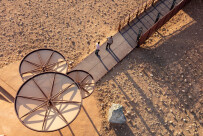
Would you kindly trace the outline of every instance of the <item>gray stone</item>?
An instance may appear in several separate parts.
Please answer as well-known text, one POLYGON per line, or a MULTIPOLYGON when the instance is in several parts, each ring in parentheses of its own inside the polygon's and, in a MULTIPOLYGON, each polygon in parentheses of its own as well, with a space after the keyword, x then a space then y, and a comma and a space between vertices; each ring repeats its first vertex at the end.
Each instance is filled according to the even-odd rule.
POLYGON ((111 109, 110 107, 109 112, 108 119, 109 123, 116 124, 122 124, 126 122, 126 118, 123 112, 123 108, 122 105, 118 104, 112 104, 111 109))

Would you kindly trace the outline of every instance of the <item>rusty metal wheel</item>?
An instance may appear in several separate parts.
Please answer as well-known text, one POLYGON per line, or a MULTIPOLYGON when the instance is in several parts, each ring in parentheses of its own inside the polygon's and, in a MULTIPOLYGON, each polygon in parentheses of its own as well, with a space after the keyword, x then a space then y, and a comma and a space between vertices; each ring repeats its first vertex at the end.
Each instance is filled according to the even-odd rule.
POLYGON ((25 81, 30 78, 40 73, 49 72, 57 72, 64 73, 64 75, 67 71, 68 65, 64 56, 58 52, 51 49, 40 49, 33 51, 26 55, 20 63, 19 72, 23 80, 25 81))
POLYGON ((66 75, 61 73, 51 72, 45 72, 47 73, 42 73, 34 76, 26 81, 20 88, 17 93, 15 100, 15 109, 17 116, 23 125, 24 125, 30 129, 37 131, 44 132, 56 131, 69 125, 78 115, 80 111, 82 104, 82 99, 81 92, 78 85, 71 78, 66 75))
POLYGON ((95 82, 92 76, 92 74, 91 76, 88 72, 81 70, 74 70, 67 73, 67 75, 73 79, 78 85, 81 91, 82 97, 83 99, 91 95, 93 92, 95 88, 95 82))

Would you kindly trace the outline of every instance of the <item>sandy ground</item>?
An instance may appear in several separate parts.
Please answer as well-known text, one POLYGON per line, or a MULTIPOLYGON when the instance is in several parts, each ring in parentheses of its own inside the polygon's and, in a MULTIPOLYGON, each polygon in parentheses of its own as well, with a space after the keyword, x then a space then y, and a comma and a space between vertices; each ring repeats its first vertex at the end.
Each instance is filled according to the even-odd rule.
POLYGON ((202 136, 203 134, 203 82, 203 23, 203 2, 199 1, 193 1, 182 10, 152 36, 140 49, 136 49, 129 54, 125 59, 105 76, 98 84, 97 92, 98 94, 98 99, 101 104, 101 111, 103 118, 103 124, 102 135, 109 136, 167 136, 171 135, 178 136, 202 136), (118 103, 124 105, 124 112, 127 118, 127 124, 120 127, 113 127, 109 125, 107 121, 108 111, 112 103, 118 103))
POLYGON ((39 0, 0 0, 0 67, 1 67, 17 60, 21 60, 26 54, 33 50, 40 48, 49 48, 54 49, 62 53, 68 60, 75 62, 71 65, 75 65, 79 62, 94 50, 96 41, 105 41, 107 37, 115 33, 115 26, 117 26, 119 20, 136 8, 136 5, 142 1, 138 0, 76 0, 43 0, 45 1, 39 0))
MULTIPOLYGON (((203 2, 197 0, 193 0, 185 9, 181 11, 147 41, 147 43, 140 48, 135 50, 130 54, 117 66, 112 70, 97 84, 97 88, 94 94, 97 97, 102 119, 102 128, 100 132, 102 136, 119 136, 144 135, 142 136, 157 135, 163 136, 172 135, 181 135, 190 136, 195 135, 199 136, 203 135, 202 124, 199 124, 203 121, 202 74, 203 65, 202 67, 203 25, 203 13, 203 2), (125 114, 127 118, 127 124, 120 127, 110 127, 107 121, 108 110, 112 103, 119 103, 123 105, 125 114)), ((79 1, 69 0, 57 1, 51 0, 47 1, 21 0, 17 1, 13 0, 8 1, 4 0, 0 0, 0 67, 4 66, 21 59, 30 51, 40 48, 52 48, 62 53, 69 61, 73 61, 72 67, 94 50, 95 42, 99 40, 104 41, 106 37, 115 33, 115 27, 120 19, 135 8, 138 0, 114 0, 110 1, 104 0, 83 0, 79 1)))

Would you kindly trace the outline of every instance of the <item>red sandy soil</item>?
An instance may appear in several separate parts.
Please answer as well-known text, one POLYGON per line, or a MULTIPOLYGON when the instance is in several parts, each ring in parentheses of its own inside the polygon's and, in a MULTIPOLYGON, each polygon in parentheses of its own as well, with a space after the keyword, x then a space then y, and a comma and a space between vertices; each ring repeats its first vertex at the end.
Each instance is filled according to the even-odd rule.
POLYGON ((103 118, 103 124, 102 135, 105 136, 173 136, 203 136, 203 53, 203 2, 195 0, 190 3, 161 28, 139 49, 134 50, 103 78, 98 82, 98 86, 96 91, 98 94, 98 99, 101 104, 101 111, 103 118), (108 113, 108 109, 111 107, 112 103, 118 103, 123 105, 125 114, 127 118, 127 124, 120 126, 110 126, 107 121, 108 113))
POLYGON ((0 68, 10 63, 21 59, 28 53, 33 50, 40 48, 49 48, 54 49, 60 52, 71 62, 75 65, 78 63, 95 49, 95 43, 98 41, 105 41, 108 36, 116 33, 115 29, 121 19, 133 10, 137 8, 135 7, 142 1, 138 0, 109 0, 107 1, 99 0, 44 0, 46 1, 39 0, 0 0, 0 68))
MULTIPOLYGON (((98 100, 97 104, 101 114, 102 123, 102 127, 99 133, 103 136, 131 136, 136 135, 148 136, 152 135, 157 136, 179 135, 192 136, 199 136, 203 135, 202 123, 203 119, 202 77, 203 43, 203 7, 203 2, 199 0, 194 0, 182 10, 156 33, 139 49, 134 50, 103 78, 97 83, 97 87, 92 97, 96 97, 98 100), (115 127, 109 125, 107 121, 108 111, 112 103, 118 103, 123 105, 125 114, 127 118, 127 124, 115 127)), ((40 48, 52 48, 62 53, 70 61, 75 61, 72 65, 76 65, 81 60, 94 50, 95 42, 99 40, 104 41, 106 37, 115 33, 115 27, 120 19, 135 8, 137 3, 131 0, 120 0, 104 1, 106 0, 70 1, 66 0, 60 1, 56 1, 52 0, 48 1, 34 1, 22 0, 16 1, 12 0, 8 1, 4 0, 0 0, 0 66, 2 67, 10 63, 21 59, 28 53, 33 50, 40 48)), ((6 122, 4 119, 5 125, 3 129, 7 130, 6 122)), ((80 131, 81 127, 77 130, 74 131, 80 131)))

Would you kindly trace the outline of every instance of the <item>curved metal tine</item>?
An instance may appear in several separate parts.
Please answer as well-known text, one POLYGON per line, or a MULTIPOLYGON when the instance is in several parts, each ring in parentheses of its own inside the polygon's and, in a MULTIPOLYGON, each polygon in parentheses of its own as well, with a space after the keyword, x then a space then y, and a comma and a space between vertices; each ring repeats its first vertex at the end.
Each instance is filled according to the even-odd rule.
POLYGON ((62 114, 56 107, 53 103, 52 106, 53 104, 53 110, 54 108, 57 112, 62 118, 66 123, 67 125, 68 123, 68 122, 62 114))
POLYGON ((37 54, 41 64, 41 66, 43 66, 43 62, 41 57, 38 51, 37 54))
POLYGON ((27 61, 29 60, 24 60, 24 61, 37 67, 40 67, 40 65, 33 62, 27 61))
POLYGON ((39 101, 43 101, 43 102, 47 100, 43 98, 32 97, 22 96, 18 96, 16 97, 21 97, 22 98, 34 100, 39 101))
POLYGON ((52 100, 59 96, 60 95, 64 92, 74 84, 76 83, 73 83, 67 87, 53 96, 52 97, 51 96, 52 100))
POLYGON ((81 84, 89 75, 90 77, 89 73, 86 77, 81 80, 81 84))
POLYGON ((54 51, 53 51, 50 56, 46 63, 45 62, 45 66, 49 63, 54 53, 54 51))
POLYGON ((45 130, 45 127, 46 121, 48 117, 49 111, 50 111, 49 107, 46 107, 46 109, 45 116, 43 121, 42 130, 45 130))
POLYGON ((47 65, 47 68, 49 68, 61 63, 67 61, 65 60, 57 62, 47 65))
POLYGON ((87 91, 89 90, 87 90, 83 87, 81 85, 81 89, 85 92, 89 94, 87 95, 91 94, 87 91))
POLYGON ((30 73, 32 73, 40 71, 42 71, 38 68, 25 72, 21 73, 22 75, 30 73))
POLYGON ((51 102, 62 103, 80 103, 82 102, 73 101, 61 100, 54 100, 51 102))
POLYGON ((55 72, 54 77, 51 90, 49 98, 51 98, 54 86, 55 82, 56 73, 55 72))
POLYGON ((49 98, 46 96, 46 95, 39 86, 34 79, 35 78, 32 79, 38 88, 47 99, 49 98))
POLYGON ((45 106, 47 102, 46 101, 44 102, 30 111, 19 118, 21 119, 26 116, 32 113, 45 106))

